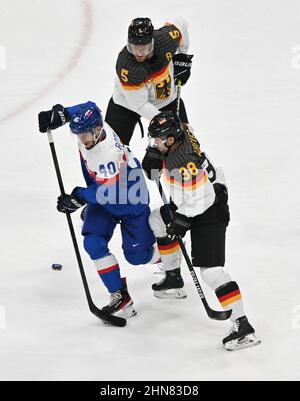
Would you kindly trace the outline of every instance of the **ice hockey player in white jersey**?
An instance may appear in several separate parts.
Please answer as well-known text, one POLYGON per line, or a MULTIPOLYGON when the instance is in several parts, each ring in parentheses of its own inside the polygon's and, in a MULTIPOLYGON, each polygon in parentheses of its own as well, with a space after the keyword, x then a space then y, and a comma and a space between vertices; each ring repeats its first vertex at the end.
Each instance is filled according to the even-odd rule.
POLYGON ((57 208, 59 212, 67 212, 72 213, 87 204, 86 214, 82 231, 84 238, 84 248, 94 262, 97 271, 101 279, 111 296, 110 303, 102 309, 111 314, 121 311, 127 318, 136 314, 127 286, 126 279, 121 277, 120 268, 117 260, 109 249, 109 242, 118 223, 121 227, 123 252, 126 259, 131 265, 142 265, 158 262, 160 259, 156 244, 156 240, 148 221, 150 213, 148 192, 141 166, 128 147, 123 145, 118 137, 108 124, 103 122, 101 110, 92 101, 64 109, 62 105, 53 106, 52 110, 44 111, 39 114, 39 126, 41 132, 46 132, 48 128, 56 129, 69 121, 71 132, 78 137, 81 165, 87 187, 75 187, 70 195, 60 196, 58 200, 57 208))
MULTIPOLYGON (((161 110, 177 110, 177 82, 180 78, 182 86, 189 80, 193 56, 188 54, 189 43, 188 22, 182 18, 169 19, 164 26, 155 30, 150 19, 138 17, 134 19, 129 26, 127 44, 119 54, 116 64, 116 74, 113 95, 108 105, 105 120, 114 130, 124 144, 129 144, 136 125, 142 117, 149 121, 161 110)), ((181 99, 179 112, 182 121, 189 123, 184 103, 181 99)))
POLYGON ((224 310, 232 310, 233 329, 223 341, 224 348, 231 351, 260 344, 260 340, 256 337, 254 328, 250 325, 244 310, 242 294, 238 285, 225 270, 225 234, 230 218, 229 211, 227 186, 222 168, 215 168, 206 154, 201 149, 198 141, 187 125, 181 123, 176 113, 165 111, 154 117, 149 126, 149 137, 155 141, 155 147, 149 147, 143 162, 143 167, 149 178, 156 178, 158 172, 162 172, 163 181, 170 193, 172 201, 171 206, 173 212, 171 217, 169 207, 164 206, 152 212, 150 219, 150 225, 156 236, 165 272, 165 276, 163 280, 152 287, 156 296, 163 298, 174 297, 182 287, 182 280, 180 274, 181 252, 177 236, 184 237, 187 231, 191 230, 192 254, 193 265, 200 268, 202 278, 215 293, 224 310))

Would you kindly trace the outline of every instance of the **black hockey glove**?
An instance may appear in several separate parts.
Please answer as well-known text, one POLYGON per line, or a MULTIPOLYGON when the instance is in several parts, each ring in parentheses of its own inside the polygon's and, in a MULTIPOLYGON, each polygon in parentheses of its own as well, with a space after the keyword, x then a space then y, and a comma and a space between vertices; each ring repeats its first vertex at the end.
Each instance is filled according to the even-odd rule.
POLYGON ((55 130, 70 121, 70 115, 69 113, 62 105, 58 104, 58 105, 53 106, 52 110, 48 111, 44 111, 40 112, 38 116, 39 128, 40 132, 45 133, 49 129, 55 130))
POLYGON ((171 199, 170 204, 163 205, 160 209, 160 213, 164 223, 167 226, 171 223, 173 219, 173 214, 179 209, 171 199))
POLYGON ((163 167, 163 161, 164 157, 162 153, 156 148, 150 147, 148 147, 146 153, 146 154, 142 162, 142 167, 145 172, 150 180, 154 180, 159 177, 161 171, 163 167))
POLYGON ((177 54, 173 56, 174 72, 174 76, 175 84, 177 85, 179 80, 180 82, 181 80, 181 85, 185 85, 189 78, 191 73, 192 61, 193 55, 181 54, 177 54))
POLYGON ((186 234, 187 231, 190 230, 191 226, 191 219, 184 215, 178 213, 174 213, 172 222, 167 226, 167 231, 168 235, 172 238, 179 236, 183 238, 186 234))
POLYGON ((57 210, 62 213, 66 213, 67 212, 72 213, 74 212, 86 204, 85 200, 78 196, 78 191, 81 187, 78 187, 74 188, 70 196, 66 194, 63 196, 59 196, 57 200, 57 210))

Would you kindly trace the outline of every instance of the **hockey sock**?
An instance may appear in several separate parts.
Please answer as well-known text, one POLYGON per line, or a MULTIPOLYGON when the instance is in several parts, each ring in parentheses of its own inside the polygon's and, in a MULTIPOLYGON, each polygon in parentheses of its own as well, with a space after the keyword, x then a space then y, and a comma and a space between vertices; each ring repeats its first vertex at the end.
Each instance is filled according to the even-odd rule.
POLYGON ((157 241, 159 251, 160 255, 163 265, 163 269, 164 271, 168 271, 173 270, 180 267, 181 263, 181 251, 179 243, 176 239, 175 241, 167 237, 163 238, 158 238, 157 241))
POLYGON ((154 244, 152 248, 153 249, 153 253, 151 259, 148 263, 149 264, 157 264, 162 263, 162 262, 159 250, 157 244, 154 244))
POLYGON ((231 321, 234 322, 239 318, 245 315, 243 304, 242 297, 238 284, 232 281, 223 285, 216 289, 216 294, 224 310, 228 310, 232 309, 231 321))
POLYGON ((123 285, 120 274, 120 269, 118 263, 116 259, 113 255, 109 255, 105 257, 94 261, 95 262, 95 266, 100 277, 107 289, 110 293, 114 293, 123 287, 123 285))

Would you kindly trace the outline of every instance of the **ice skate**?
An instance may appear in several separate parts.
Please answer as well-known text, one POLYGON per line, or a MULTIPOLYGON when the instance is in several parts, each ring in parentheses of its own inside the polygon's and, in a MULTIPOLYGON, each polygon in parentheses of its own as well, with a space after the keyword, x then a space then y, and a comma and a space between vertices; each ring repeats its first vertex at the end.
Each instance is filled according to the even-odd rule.
POLYGON ((248 348, 262 344, 260 340, 256 337, 254 328, 249 324, 247 317, 244 316, 236 320, 233 328, 229 335, 223 340, 223 344, 226 350, 230 351, 234 351, 248 348))
POLYGON ((127 286, 125 278, 122 278, 123 288, 115 292, 110 295, 110 303, 102 308, 102 311, 106 312, 110 314, 115 314, 121 317, 129 318, 138 314, 133 306, 133 302, 128 292, 127 286))
POLYGON ((183 288, 184 286, 184 282, 180 274, 180 268, 174 270, 165 272, 165 277, 161 281, 157 283, 152 285, 152 289, 154 292, 154 296, 158 298, 165 299, 183 299, 187 297, 187 296, 183 288))

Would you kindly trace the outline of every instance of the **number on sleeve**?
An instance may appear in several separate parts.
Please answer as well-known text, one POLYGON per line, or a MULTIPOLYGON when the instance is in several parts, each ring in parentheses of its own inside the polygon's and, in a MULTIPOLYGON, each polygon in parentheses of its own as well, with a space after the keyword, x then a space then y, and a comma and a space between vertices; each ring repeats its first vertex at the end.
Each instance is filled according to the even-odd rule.
POLYGON ((214 168, 210 162, 206 157, 205 160, 202 165, 202 168, 206 170, 208 175, 209 180, 213 183, 216 181, 216 172, 214 168))
POLYGON ((180 32, 177 30, 173 30, 175 31, 171 31, 169 34, 173 40, 178 39, 180 36, 180 32))

